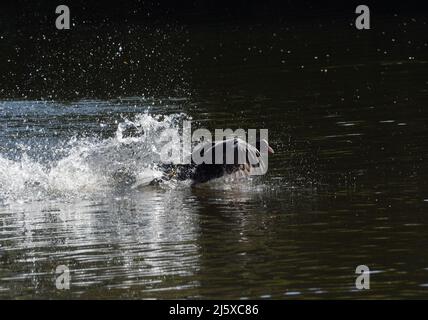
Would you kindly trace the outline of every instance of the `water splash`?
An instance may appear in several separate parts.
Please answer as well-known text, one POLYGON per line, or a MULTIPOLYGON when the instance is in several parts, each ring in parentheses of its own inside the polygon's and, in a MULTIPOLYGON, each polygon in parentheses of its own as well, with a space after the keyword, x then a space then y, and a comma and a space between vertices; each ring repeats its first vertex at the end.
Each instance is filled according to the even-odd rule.
POLYGON ((73 137, 50 150, 51 156, 47 157, 30 156, 27 151, 35 146, 21 145, 14 155, 0 153, 0 202, 21 201, 25 202, 51 198, 86 197, 91 194, 98 193, 104 193, 110 190, 127 187, 132 188, 139 187, 149 184, 154 178, 159 178, 162 174, 157 168, 160 158, 161 147, 164 143, 159 138, 164 130, 173 128, 179 130, 183 119, 190 119, 185 114, 159 115, 152 115, 147 112, 136 115, 133 120, 126 119, 118 124, 115 133, 112 137, 105 139, 94 137, 79 138, 73 137))

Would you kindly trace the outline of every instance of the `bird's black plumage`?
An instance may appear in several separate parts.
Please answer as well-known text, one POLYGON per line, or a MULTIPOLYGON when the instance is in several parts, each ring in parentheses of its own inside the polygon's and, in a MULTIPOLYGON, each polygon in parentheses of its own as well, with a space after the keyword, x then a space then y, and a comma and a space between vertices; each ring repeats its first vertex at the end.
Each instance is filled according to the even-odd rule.
MULTIPOLYGON (((263 166, 264 164, 260 156, 260 140, 258 140, 255 147, 249 144, 243 140, 238 138, 234 138, 216 142, 209 142, 201 145, 192 152, 191 162, 188 164, 165 164, 161 165, 161 169, 164 173, 163 179, 191 180, 193 184, 203 183, 227 175, 240 171, 249 174, 254 166, 263 166), (204 158, 206 161, 202 163, 195 162, 195 159, 204 158)), ((273 152, 273 151, 266 142, 266 147, 273 152)))

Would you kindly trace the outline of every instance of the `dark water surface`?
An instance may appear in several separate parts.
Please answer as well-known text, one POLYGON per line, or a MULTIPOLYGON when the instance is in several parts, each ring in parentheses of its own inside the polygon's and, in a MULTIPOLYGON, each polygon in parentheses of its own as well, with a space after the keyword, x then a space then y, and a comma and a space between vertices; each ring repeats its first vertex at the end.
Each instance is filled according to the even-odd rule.
MULTIPOLYGON (((427 163, 428 139, 428 46, 426 18, 397 16, 382 20, 370 32, 356 32, 348 22, 333 21, 327 26, 314 22, 302 24, 190 27, 168 35, 168 42, 162 49, 163 64, 157 64, 156 84, 161 84, 162 92, 154 98, 142 98, 135 88, 147 89, 137 70, 117 60, 110 61, 111 73, 87 71, 90 84, 82 82, 84 75, 57 82, 55 68, 40 60, 42 71, 46 69, 47 85, 34 75, 13 92, 24 92, 0 101, 0 298, 7 298, 327 298, 425 298, 428 293, 428 167, 427 163), (191 117, 195 128, 267 128, 276 155, 270 157, 268 175, 243 182, 220 181, 191 188, 185 184, 133 188, 130 184, 117 184, 113 170, 124 169, 135 172, 154 161, 149 153, 157 135, 140 142, 144 147, 117 138, 120 126, 128 119, 133 121, 146 111, 147 117, 138 121, 146 130, 155 115, 191 117), (62 292, 55 287, 55 267, 65 265, 71 269, 71 289, 62 292), (371 289, 360 291, 355 288, 356 266, 364 264, 371 269, 371 289), (57 96, 75 86, 76 98, 64 102, 57 96), (51 95, 53 102, 32 101, 36 94, 51 95), (169 78, 175 89, 166 94, 169 78), (123 98, 111 99, 108 88, 112 84, 113 95, 123 98), (38 83, 37 92, 30 92, 33 81, 38 83), (175 55, 168 51, 175 47, 180 48, 175 55), (114 83, 124 83, 123 91, 114 83), (97 96, 103 90, 107 97, 97 96)), ((87 52, 92 52, 89 43, 79 43, 67 53, 80 63, 90 65, 87 52)), ((120 44, 125 55, 135 39, 130 35, 120 44)), ((176 123, 162 118, 157 121, 168 127, 176 123)), ((99 58, 104 53, 108 62, 110 52, 96 51, 99 58)), ((135 61, 141 52, 133 50, 135 61)), ((106 44, 93 44, 98 49, 106 44)))

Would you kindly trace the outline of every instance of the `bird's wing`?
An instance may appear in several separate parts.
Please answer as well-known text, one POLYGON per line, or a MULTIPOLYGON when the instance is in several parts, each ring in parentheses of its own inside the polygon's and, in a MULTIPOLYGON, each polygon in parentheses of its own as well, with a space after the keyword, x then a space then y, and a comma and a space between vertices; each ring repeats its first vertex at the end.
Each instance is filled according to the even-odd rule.
POLYGON ((239 169, 246 170, 250 174, 252 169, 257 168, 263 170, 265 165, 259 151, 254 146, 239 138, 230 139, 214 142, 210 142, 202 144, 195 149, 194 153, 198 152, 198 154, 211 164, 215 163, 220 164, 236 166, 239 169))
POLYGON ((265 167, 265 164, 260 154, 259 150, 257 148, 243 140, 239 139, 236 139, 235 146, 235 151, 236 153, 235 158, 237 159, 239 165, 243 165, 244 171, 249 174, 253 173, 255 168, 264 171, 265 167))

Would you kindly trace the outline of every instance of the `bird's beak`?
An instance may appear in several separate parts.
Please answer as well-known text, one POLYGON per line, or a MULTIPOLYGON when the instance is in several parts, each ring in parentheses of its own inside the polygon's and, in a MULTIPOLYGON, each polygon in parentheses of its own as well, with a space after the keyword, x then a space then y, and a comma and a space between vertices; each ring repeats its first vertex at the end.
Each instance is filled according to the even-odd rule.
POLYGON ((268 147, 268 154, 274 154, 274 150, 269 146, 268 147))

